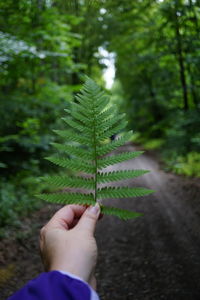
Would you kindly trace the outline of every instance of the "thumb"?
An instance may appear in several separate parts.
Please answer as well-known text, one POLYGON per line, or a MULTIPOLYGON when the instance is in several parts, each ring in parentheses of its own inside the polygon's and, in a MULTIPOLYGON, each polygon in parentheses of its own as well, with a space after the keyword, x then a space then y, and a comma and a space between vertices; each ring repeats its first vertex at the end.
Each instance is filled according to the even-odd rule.
POLYGON ((100 207, 98 203, 96 203, 95 206, 91 206, 86 209, 79 221, 76 227, 78 229, 80 229, 86 231, 92 235, 93 235, 95 230, 96 224, 100 214, 100 207))

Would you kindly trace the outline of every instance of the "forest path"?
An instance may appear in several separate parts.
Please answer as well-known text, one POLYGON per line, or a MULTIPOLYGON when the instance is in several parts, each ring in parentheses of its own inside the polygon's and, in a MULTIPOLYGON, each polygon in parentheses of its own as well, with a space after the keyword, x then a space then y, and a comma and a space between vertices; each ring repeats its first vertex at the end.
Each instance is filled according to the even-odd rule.
MULTIPOLYGON (((171 300, 200 300, 200 182, 196 179, 187 179, 162 171, 156 159, 146 153, 137 158, 117 165, 111 169, 149 169, 150 173, 133 180, 128 180, 122 185, 147 187, 157 192, 149 196, 138 198, 113 200, 112 205, 144 213, 142 217, 125 222, 115 217, 106 216, 98 223, 96 236, 99 248, 99 257, 97 271, 98 291, 102 300, 158 300, 162 299, 171 300)), ((53 205, 47 205, 39 211, 26 218, 20 231, 5 239, 0 242, 0 259, 5 268, 0 270, 0 299, 5 299, 32 278, 38 275, 42 270, 38 249, 38 231, 59 206, 53 205)), ((134 147, 126 144, 121 150, 132 151, 134 147)), ((108 205, 111 200, 107 200, 108 205)))
MULTIPOLYGON (((111 299, 150 300, 158 300, 163 299, 170 300, 183 300, 200 299, 200 180, 191 180, 171 174, 165 172, 161 170, 157 161, 146 153, 133 160, 128 161, 114 167, 109 167, 109 171, 116 169, 147 169, 152 172, 133 180, 127 180, 125 185, 146 187, 157 191, 152 195, 135 199, 121 199, 112 201, 116 206, 125 208, 144 213, 144 216, 127 222, 124 222, 113 217, 106 217, 100 223, 97 232, 97 238, 99 246, 99 259, 98 272, 99 292, 103 299, 107 300, 111 299)), ((134 146, 128 145, 120 149, 128 151, 134 150, 134 146)))

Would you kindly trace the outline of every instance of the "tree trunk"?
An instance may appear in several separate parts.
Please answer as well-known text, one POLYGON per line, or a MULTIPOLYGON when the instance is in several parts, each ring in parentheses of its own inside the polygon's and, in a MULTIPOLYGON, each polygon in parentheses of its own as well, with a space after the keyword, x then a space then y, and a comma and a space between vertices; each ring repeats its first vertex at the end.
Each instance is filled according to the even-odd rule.
POLYGON ((195 90, 195 79, 193 75, 193 72, 191 71, 190 64, 188 64, 188 68, 187 68, 190 80, 190 87, 192 98, 194 105, 196 108, 197 110, 198 106, 198 97, 195 90))
MULTIPOLYGON (((80 84, 80 80, 78 74, 78 72, 76 71, 72 73, 71 80, 71 84, 74 85, 80 84)), ((79 63, 79 48, 77 47, 76 46, 73 50, 73 61, 75 64, 79 63)), ((74 12, 77 17, 79 16, 79 2, 78 0, 74 0, 73 3, 73 8, 74 12)), ((79 24, 77 27, 77 32, 79 32, 79 24)))
POLYGON ((180 79, 182 88, 183 96, 183 108, 186 112, 187 111, 189 107, 188 102, 188 91, 186 79, 186 72, 184 62, 183 52, 182 43, 182 38, 181 38, 179 22, 178 17, 178 4, 176 0, 175 5, 175 30, 177 46, 177 51, 178 61, 180 73, 180 79))

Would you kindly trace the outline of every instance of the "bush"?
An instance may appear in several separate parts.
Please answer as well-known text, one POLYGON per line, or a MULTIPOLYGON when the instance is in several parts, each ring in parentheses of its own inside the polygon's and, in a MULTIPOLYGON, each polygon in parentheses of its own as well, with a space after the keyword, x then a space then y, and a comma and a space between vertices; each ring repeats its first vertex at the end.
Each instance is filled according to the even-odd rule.
POLYGON ((36 200, 33 196, 37 193, 40 192, 43 187, 41 184, 38 184, 41 180, 33 176, 25 177, 25 173, 21 174, 19 173, 15 178, 10 178, 9 182, 4 179, 0 181, 0 227, 15 226, 20 225, 19 217, 25 215, 31 211, 40 207, 41 202, 36 200))
POLYGON ((150 139, 150 140, 144 143, 144 148, 147 150, 154 150, 159 149, 163 146, 164 142, 164 140, 162 139, 150 139))
POLYGON ((171 165, 171 169, 178 174, 182 174, 184 175, 191 176, 200 177, 200 153, 195 152, 191 152, 187 154, 186 157, 182 156, 178 156, 174 165, 171 165))
POLYGON ((7 182, 4 181, 0 182, 0 227, 11 226, 16 226, 20 224, 19 220, 19 216, 21 216, 39 206, 39 202, 35 201, 35 199, 33 199, 33 195, 31 196, 30 197, 29 191, 26 190, 22 187, 20 188, 13 183, 11 182, 7 182))

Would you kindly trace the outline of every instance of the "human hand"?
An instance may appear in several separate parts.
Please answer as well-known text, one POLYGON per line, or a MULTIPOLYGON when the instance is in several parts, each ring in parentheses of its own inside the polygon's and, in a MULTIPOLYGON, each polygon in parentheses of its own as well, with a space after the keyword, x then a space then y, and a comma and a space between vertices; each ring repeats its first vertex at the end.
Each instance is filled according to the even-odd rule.
POLYGON ((87 282, 94 288, 96 288, 96 282, 93 274, 96 265, 97 255, 97 245, 94 236, 94 232, 100 213, 100 208, 98 204, 96 206, 87 208, 79 205, 68 205, 59 210, 41 230, 40 235, 40 246, 42 258, 46 271, 58 270, 72 273, 87 282))

